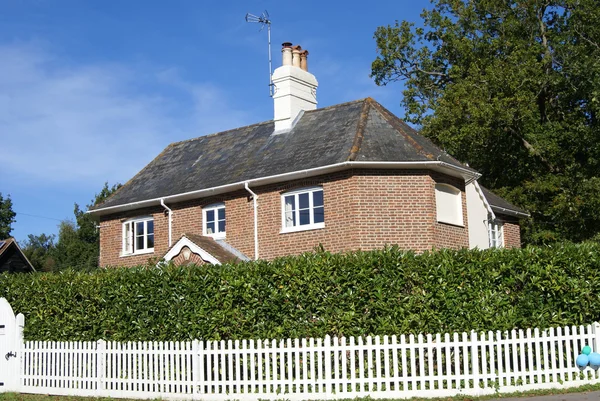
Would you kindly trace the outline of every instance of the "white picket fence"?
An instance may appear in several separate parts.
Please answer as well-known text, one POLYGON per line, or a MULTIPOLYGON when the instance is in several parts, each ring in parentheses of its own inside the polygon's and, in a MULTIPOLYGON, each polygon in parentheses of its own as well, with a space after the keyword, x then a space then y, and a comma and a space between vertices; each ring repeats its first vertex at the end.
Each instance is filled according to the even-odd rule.
POLYGON ((220 400, 231 399, 247 400, 270 399, 331 399, 370 396, 374 398, 395 398, 447 396, 461 394, 475 395, 536 389, 569 387, 600 382, 600 372, 590 367, 581 370, 575 366, 575 360, 583 346, 588 345, 598 352, 600 343, 600 323, 586 326, 497 332, 435 335, 308 339, 223 341, 159 342, 23 342, 16 352, 19 363, 15 391, 41 394, 152 398, 220 400))

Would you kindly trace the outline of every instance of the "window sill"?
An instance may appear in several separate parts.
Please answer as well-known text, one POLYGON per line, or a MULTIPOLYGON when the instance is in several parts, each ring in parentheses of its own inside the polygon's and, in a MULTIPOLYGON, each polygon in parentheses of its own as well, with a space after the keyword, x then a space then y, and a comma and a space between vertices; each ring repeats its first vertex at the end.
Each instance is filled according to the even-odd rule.
POLYGON ((226 233, 220 233, 218 234, 204 234, 204 236, 212 238, 216 240, 226 239, 226 233))
POLYGON ((465 227, 464 223, 451 222, 447 221, 443 221, 437 220, 437 223, 457 227, 465 228, 465 227))
POLYGON ((315 230, 325 228, 325 224, 323 223, 317 223, 319 224, 306 225, 294 227, 288 227, 284 228, 280 231, 280 235, 281 234, 291 233, 304 231, 315 230))
POLYGON ((154 248, 150 248, 145 250, 133 252, 134 253, 122 253, 118 256, 121 257, 126 257, 140 255, 149 254, 154 253, 154 248))

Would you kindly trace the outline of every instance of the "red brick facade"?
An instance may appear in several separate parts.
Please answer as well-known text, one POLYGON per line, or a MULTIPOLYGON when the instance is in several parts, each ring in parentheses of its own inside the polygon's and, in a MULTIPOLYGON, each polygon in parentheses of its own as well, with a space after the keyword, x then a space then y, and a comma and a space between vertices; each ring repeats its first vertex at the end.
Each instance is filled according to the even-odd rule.
POLYGON ((513 221, 505 221, 503 225, 504 246, 507 248, 521 248, 520 226, 517 220, 513 221))
MULTIPOLYGON (((348 170, 342 172, 277 184, 251 188, 258 196, 258 228, 259 258, 267 259, 310 251, 321 245, 327 250, 337 252, 360 249, 365 250, 381 248, 386 245, 398 244, 400 248, 420 251, 445 247, 456 248, 469 247, 465 189, 464 181, 428 171, 408 170, 348 170), (306 231, 281 233, 282 228, 281 195, 287 191, 320 185, 323 189, 325 216, 325 227, 306 231), (451 184, 460 190, 462 197, 464 226, 437 223, 435 199, 435 183, 451 184)), ((100 266, 131 266, 162 257, 168 249, 168 216, 161 206, 101 217, 100 266), (154 219, 155 248, 153 253, 138 255, 122 256, 122 224, 126 219, 151 215, 154 219)), ((172 235, 173 244, 185 233, 202 234, 202 207, 218 202, 225 203, 227 220, 226 241, 250 258, 254 258, 254 237, 253 202, 248 193, 242 190, 225 195, 168 205, 173 210, 172 235)), ((507 246, 519 246, 519 225, 506 224, 504 230, 507 246)))

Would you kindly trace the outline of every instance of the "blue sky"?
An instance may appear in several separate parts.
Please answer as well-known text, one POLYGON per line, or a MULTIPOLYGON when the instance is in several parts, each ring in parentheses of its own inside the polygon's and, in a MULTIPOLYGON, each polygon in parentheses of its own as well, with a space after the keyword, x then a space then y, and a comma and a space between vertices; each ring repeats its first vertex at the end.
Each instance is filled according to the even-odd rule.
POLYGON ((309 50, 309 68, 319 81, 317 96, 320 107, 371 96, 401 117, 401 85, 377 87, 369 76, 371 63, 377 55, 373 35, 376 28, 402 19, 418 22, 421 10, 429 5, 427 0, 358 2, 346 1, 285 1, 101 0, 2 0, 0 8, 0 193, 11 196, 17 217, 12 234, 18 240, 25 240, 28 234, 56 234, 60 220, 73 219, 74 202, 86 206, 105 183, 125 183, 170 143, 232 128, 272 119, 273 107, 268 91, 267 32, 243 20, 247 12, 258 14, 267 9, 272 20, 273 66, 281 65, 280 43, 288 40, 309 50))

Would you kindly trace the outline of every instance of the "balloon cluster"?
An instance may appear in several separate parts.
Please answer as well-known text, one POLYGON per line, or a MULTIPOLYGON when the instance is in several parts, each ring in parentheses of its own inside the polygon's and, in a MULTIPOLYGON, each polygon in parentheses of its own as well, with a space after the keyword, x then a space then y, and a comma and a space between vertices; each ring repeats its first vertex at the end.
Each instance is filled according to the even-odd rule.
POLYGON ((582 352, 576 359, 576 363, 579 368, 584 368, 589 365, 594 369, 600 368, 600 354, 592 351, 591 347, 587 345, 583 347, 582 352))

